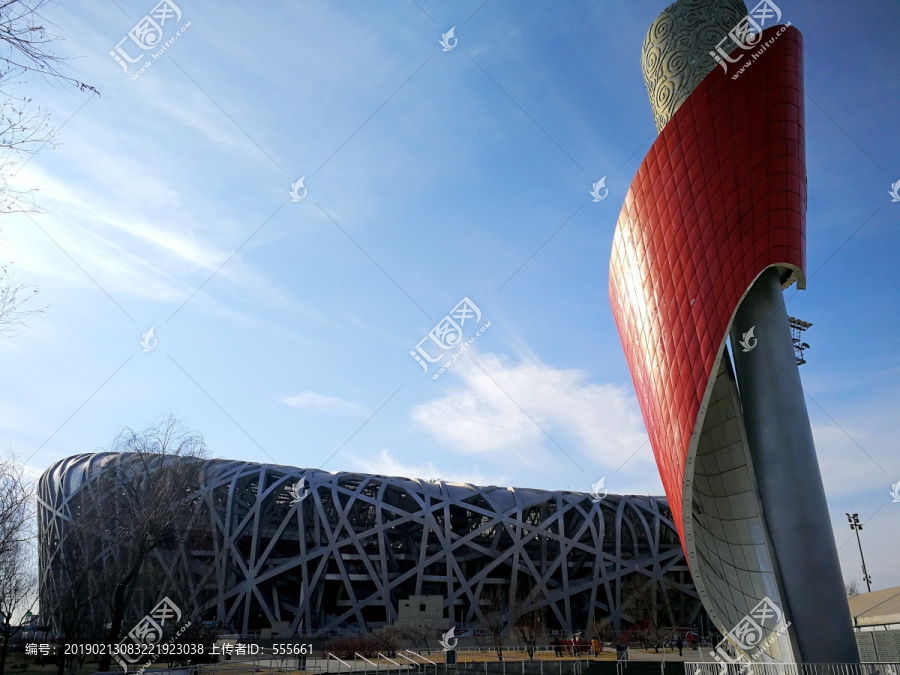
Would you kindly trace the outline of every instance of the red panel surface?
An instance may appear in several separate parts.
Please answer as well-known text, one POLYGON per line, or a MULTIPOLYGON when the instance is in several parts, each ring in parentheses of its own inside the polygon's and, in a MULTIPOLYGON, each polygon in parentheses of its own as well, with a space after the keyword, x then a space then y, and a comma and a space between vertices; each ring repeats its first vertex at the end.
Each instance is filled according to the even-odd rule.
MULTIPOLYGON (((676 524, 683 540, 682 493, 685 463, 690 442, 717 353, 740 300, 759 273, 775 263, 804 270, 806 197, 801 33, 790 26, 734 81, 735 64, 726 73, 718 67, 708 75, 671 119, 645 156, 626 197, 613 240, 610 268, 610 296, 612 308, 650 440, 676 524)), ((784 27, 776 26, 763 32, 763 43, 784 27)))

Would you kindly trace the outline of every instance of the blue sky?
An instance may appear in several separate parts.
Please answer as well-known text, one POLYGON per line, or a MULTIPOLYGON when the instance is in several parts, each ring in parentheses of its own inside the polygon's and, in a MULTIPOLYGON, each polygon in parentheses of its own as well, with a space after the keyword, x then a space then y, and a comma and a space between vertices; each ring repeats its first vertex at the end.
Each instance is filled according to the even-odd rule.
MULTIPOLYGON (((169 410, 203 434, 215 456, 309 467, 585 491, 601 478, 613 493, 663 493, 609 307, 607 284, 611 236, 629 183, 656 134, 640 70, 640 47, 647 28, 667 2, 353 1, 178 3, 183 16, 164 25, 164 40, 189 21, 182 35, 135 80, 108 54, 155 2, 85 0, 52 6, 49 13, 76 76, 101 90, 100 98, 37 81, 26 90, 52 113, 61 145, 42 149, 10 181, 41 189, 44 213, 5 218, 0 252, 19 280, 39 287, 46 312, 33 318, 26 333, 0 343, 0 443, 17 451, 38 471, 65 455, 104 448, 123 425, 141 429, 169 410), (490 322, 468 353, 435 381, 408 354, 466 296, 479 307, 482 320, 464 325, 466 339, 490 322), (610 195, 595 203, 588 191, 604 175, 610 195), (455 25, 456 47, 442 52, 441 35, 455 25), (303 176, 306 197, 294 203, 288 191, 303 176), (139 342, 152 325, 157 344, 145 353, 139 342)), ((858 511, 875 588, 900 585, 900 507, 888 493, 900 477, 898 401, 900 208, 887 193, 900 178, 896 34, 900 33, 900 6, 895 2, 785 2, 782 15, 804 33, 809 194, 807 292, 787 292, 789 312, 813 323, 804 381, 845 576, 860 578, 858 555, 843 513, 858 511)))

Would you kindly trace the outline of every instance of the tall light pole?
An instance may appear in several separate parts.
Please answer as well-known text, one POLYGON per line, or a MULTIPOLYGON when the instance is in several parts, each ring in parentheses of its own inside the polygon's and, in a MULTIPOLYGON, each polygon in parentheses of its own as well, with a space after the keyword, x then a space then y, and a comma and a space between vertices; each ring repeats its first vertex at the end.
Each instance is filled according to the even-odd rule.
POLYGON ((852 514, 847 513, 848 520, 850 524, 850 528, 855 531, 859 547, 861 557, 863 574, 867 585, 868 592, 871 592, 871 578, 867 573, 859 532, 863 527, 859 520, 858 514, 852 514))

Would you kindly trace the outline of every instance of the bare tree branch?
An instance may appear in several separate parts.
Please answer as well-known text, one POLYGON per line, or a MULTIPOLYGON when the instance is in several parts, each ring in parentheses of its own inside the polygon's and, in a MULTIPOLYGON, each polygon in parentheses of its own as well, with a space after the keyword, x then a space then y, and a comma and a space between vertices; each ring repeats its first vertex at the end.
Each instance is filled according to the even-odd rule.
POLYGON ((64 73, 59 66, 65 61, 53 52, 51 45, 60 38, 51 31, 52 26, 42 14, 42 10, 49 4, 51 0, 2 0, 0 4, 0 65, 3 69, 0 78, 6 78, 23 74, 36 73, 52 80, 59 81, 83 91, 89 91, 99 94, 94 87, 64 73))
MULTIPOLYGON (((36 73, 47 80, 100 95, 96 88, 64 72, 65 59, 54 52, 52 47, 59 39, 42 13, 51 0, 0 0, 0 214, 33 213, 40 211, 36 188, 19 188, 9 183, 17 173, 22 157, 36 152, 47 144, 55 145, 55 134, 49 120, 49 113, 29 97, 10 93, 12 86, 22 84, 36 73)), ((0 336, 7 337, 18 332, 24 325, 27 318, 36 312, 25 312, 20 309, 26 294, 25 287, 14 283, 7 267, 3 267, 0 276, 0 336)))
MULTIPOLYGON (((67 641, 82 638, 81 626, 89 625, 102 632, 102 643, 115 644, 120 638, 127 618, 141 615, 152 607, 167 589, 154 582, 166 560, 179 555, 186 558, 202 462, 207 453, 203 438, 169 414, 154 425, 140 432, 123 428, 109 448, 114 454, 105 459, 69 500, 77 515, 62 534, 63 542, 51 539, 40 542, 50 562, 43 567, 52 572, 45 589, 54 623, 62 634, 70 626, 71 634, 62 636, 67 641), (76 594, 95 598, 88 608, 70 597, 76 594)), ((191 597, 178 597, 178 602, 192 609, 202 604, 195 591, 191 597)), ((108 652, 100 659, 99 670, 110 671, 111 657, 108 652)), ((176 583, 182 589, 190 586, 191 579, 176 583)))
POLYGON ((38 290, 16 282, 8 265, 0 267, 0 337, 10 337, 19 333, 26 327, 27 319, 33 315, 41 313, 45 310, 41 308, 24 307, 39 294, 38 290))
POLYGON ((21 620, 25 612, 33 607, 36 601, 36 576, 33 553, 34 533, 33 523, 34 511, 34 484, 27 476, 23 467, 13 455, 0 456, 0 621, 0 675, 4 672, 10 639, 20 630, 13 625, 14 620, 21 620))
POLYGON ((496 651, 499 661, 503 661, 503 651, 504 637, 509 625, 509 609, 503 588, 497 584, 484 587, 481 600, 483 618, 480 627, 486 631, 490 646, 496 651))
POLYGON ((523 578, 520 582, 515 595, 510 604, 510 612, 513 625, 513 633, 520 643, 526 645, 531 660, 534 660, 537 644, 542 641, 544 634, 542 623, 542 593, 540 587, 534 581, 523 578))

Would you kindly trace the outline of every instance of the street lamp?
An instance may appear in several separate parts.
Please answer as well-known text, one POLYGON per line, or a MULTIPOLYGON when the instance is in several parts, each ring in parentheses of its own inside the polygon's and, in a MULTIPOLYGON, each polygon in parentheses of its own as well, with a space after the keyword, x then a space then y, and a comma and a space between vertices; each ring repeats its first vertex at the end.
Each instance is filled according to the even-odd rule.
POLYGON ((871 578, 867 573, 859 532, 863 527, 859 520, 858 514, 852 514, 846 513, 847 517, 850 524, 850 528, 855 531, 859 547, 861 558, 863 575, 867 585, 868 592, 871 592, 871 578))
POLYGON ((802 333, 809 329, 813 324, 794 317, 788 316, 788 320, 790 328, 798 366, 806 363, 804 356, 804 350, 810 348, 809 344, 802 341, 802 333))

